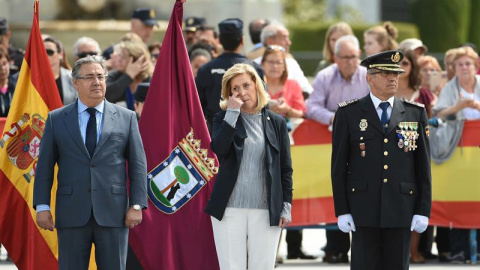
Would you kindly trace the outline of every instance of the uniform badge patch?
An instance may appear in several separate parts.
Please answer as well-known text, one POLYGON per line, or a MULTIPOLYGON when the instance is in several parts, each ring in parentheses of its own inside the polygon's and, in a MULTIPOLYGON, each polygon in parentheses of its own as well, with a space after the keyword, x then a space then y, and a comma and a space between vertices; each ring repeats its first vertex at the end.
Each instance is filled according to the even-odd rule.
POLYGON ((361 119, 360 123, 359 124, 360 130, 362 131, 366 131, 366 129, 368 126, 367 120, 365 119, 361 119))
POLYGON ((188 134, 186 138, 182 139, 165 160, 149 172, 147 181, 148 195, 150 199, 159 210, 167 214, 172 214, 177 211, 199 192, 218 171, 215 163, 215 159, 208 157, 208 150, 200 148, 200 141, 195 139, 192 129, 188 134))

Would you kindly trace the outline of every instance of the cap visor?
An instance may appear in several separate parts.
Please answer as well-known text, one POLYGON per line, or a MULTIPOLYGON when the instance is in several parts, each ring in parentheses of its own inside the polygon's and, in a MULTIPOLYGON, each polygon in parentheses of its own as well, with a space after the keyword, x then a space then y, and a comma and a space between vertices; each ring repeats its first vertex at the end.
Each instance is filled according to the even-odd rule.
POLYGON ((153 19, 147 19, 149 20, 145 20, 141 21, 146 25, 151 26, 159 26, 157 21, 153 19))

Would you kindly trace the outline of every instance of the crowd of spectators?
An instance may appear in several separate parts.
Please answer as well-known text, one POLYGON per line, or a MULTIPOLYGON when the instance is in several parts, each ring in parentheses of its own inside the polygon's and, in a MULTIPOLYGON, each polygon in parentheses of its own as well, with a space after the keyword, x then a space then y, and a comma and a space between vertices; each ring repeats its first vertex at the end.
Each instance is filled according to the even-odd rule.
MULTIPOLYGON (((289 120, 307 118, 325 125, 331 125, 339 103, 366 96, 369 92, 365 68, 358 65, 362 55, 359 43, 349 24, 343 22, 332 24, 326 33, 323 48, 323 59, 319 64, 312 85, 308 80, 297 61, 289 51, 291 45, 290 34, 287 28, 278 22, 260 18, 249 23, 249 30, 253 47, 245 48, 243 22, 239 19, 230 19, 220 22, 218 31, 203 18, 191 17, 185 19, 184 35, 192 69, 207 123, 211 132, 213 117, 219 110, 222 75, 237 62, 253 65, 262 80, 271 99, 269 103, 270 109, 289 120)), ((428 55, 428 48, 421 40, 410 38, 397 43, 397 28, 390 22, 365 30, 363 37, 364 41, 363 55, 370 56, 387 50, 400 49, 406 56, 400 64, 405 71, 400 77, 396 97, 402 99, 423 104, 433 125, 437 127, 447 121, 467 121, 480 119, 480 92, 478 54, 472 44, 462 44, 445 52, 443 71, 436 58, 428 55)), ((131 16, 131 31, 114 45, 102 51, 97 41, 89 37, 82 37, 77 40, 72 52, 75 60, 91 55, 103 55, 108 61, 108 70, 106 100, 134 110, 145 102, 146 92, 162 47, 161 43, 152 40, 153 29, 157 24, 155 13, 148 9, 138 9, 131 16), (140 84, 141 94, 137 93, 140 84)), ((422 263, 437 256, 432 254, 431 242, 437 240, 438 260, 462 263, 469 259, 468 233, 465 229, 431 228, 422 234, 412 233, 411 263, 422 263)), ((14 47, 9 41, 11 34, 6 20, 0 17, 0 117, 6 117, 10 109, 20 68, 23 51, 14 47)), ((57 89, 64 105, 76 101, 77 93, 73 87, 71 71, 66 56, 70 52, 55 36, 44 36, 43 40, 56 83, 57 89)), ((349 236, 331 230, 327 235, 326 255, 323 260, 330 263, 348 263, 349 236)), ((301 231, 290 237, 289 258, 314 259, 301 251, 301 231)))

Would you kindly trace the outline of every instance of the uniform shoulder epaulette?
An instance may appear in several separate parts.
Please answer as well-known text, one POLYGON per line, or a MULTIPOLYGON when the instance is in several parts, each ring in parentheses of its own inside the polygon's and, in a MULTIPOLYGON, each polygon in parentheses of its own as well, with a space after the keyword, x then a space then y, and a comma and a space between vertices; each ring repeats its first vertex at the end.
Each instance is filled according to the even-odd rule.
POLYGON ((423 108, 425 108, 425 105, 420 103, 414 102, 415 101, 404 100, 404 102, 417 106, 423 108))
POLYGON ((351 100, 342 102, 337 105, 340 107, 344 107, 355 103, 359 101, 359 99, 353 99, 351 100))

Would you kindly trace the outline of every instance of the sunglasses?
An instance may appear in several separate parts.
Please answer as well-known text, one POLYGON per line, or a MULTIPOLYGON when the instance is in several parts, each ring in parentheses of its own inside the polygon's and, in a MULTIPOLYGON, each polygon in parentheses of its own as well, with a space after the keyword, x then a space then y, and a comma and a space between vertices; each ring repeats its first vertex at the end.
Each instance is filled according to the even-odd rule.
POLYGON ((77 54, 77 56, 79 59, 87 57, 87 56, 91 56, 98 55, 98 52, 94 52, 94 51, 92 52, 84 52, 77 54))
POLYGON ((270 45, 265 48, 268 50, 277 50, 282 52, 286 52, 285 48, 281 47, 283 46, 275 45, 270 45))
POLYGON ((159 53, 154 53, 150 55, 155 59, 158 59, 159 55, 159 53))
POLYGON ((48 56, 51 56, 55 54, 57 52, 51 49, 46 49, 46 52, 48 56))

